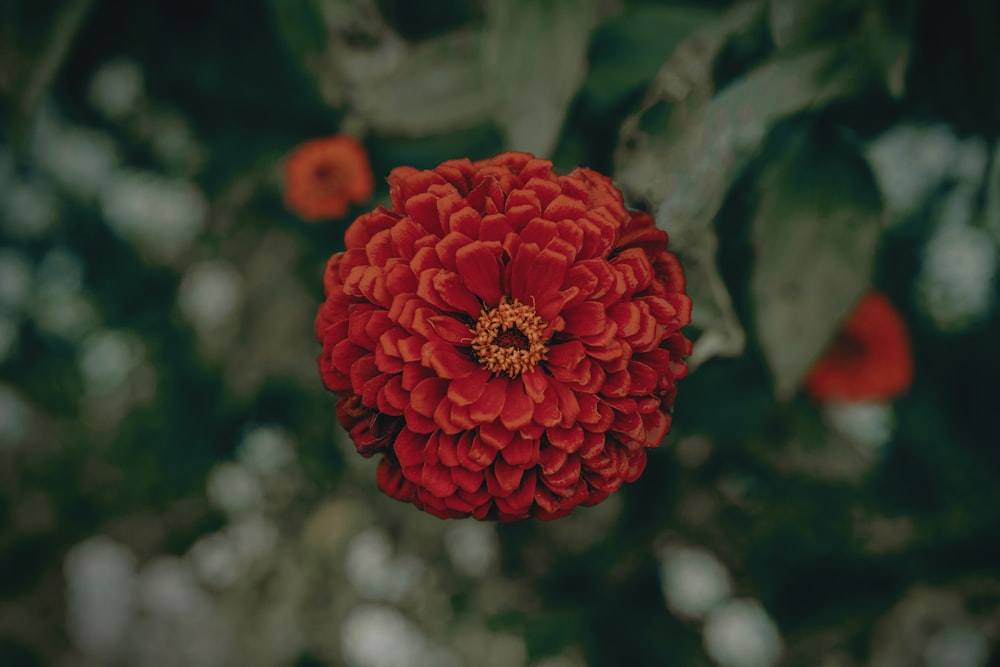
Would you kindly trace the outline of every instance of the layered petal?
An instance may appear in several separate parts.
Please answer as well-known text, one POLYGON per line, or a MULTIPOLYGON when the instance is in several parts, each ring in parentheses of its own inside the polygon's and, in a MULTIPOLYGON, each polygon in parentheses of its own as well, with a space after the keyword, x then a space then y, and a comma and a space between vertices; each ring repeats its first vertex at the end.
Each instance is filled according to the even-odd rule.
POLYGON ((550 163, 525 153, 506 153, 480 162, 453 160, 427 171, 400 166, 389 175, 391 209, 378 208, 356 219, 345 234, 346 251, 330 258, 322 281, 326 297, 313 326, 324 349, 318 360, 324 385, 340 396, 336 413, 363 456, 383 455, 377 471, 378 486, 387 494, 437 516, 513 521, 531 517, 551 519, 598 502, 642 473, 647 449, 658 446, 669 428, 677 380, 685 375, 690 343, 681 330, 690 320, 690 299, 685 295, 683 271, 650 215, 626 211, 623 198, 607 177, 583 168, 563 177, 553 172, 550 163))

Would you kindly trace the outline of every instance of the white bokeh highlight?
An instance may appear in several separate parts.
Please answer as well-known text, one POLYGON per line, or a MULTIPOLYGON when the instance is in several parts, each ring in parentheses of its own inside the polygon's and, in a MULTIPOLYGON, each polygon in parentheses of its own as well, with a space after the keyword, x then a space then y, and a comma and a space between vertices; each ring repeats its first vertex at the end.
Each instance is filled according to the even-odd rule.
POLYGON ((886 205, 895 220, 911 215, 921 208, 935 189, 949 174, 959 151, 960 141, 948 126, 942 125, 898 124, 869 144, 865 151, 886 205))
POLYGON ((201 190, 191 181, 166 177, 153 172, 128 170, 119 172, 100 190, 100 203, 102 212, 110 228, 124 239, 138 245, 160 259, 168 260, 188 246, 204 227, 208 214, 208 202, 201 190))
POLYGON ((729 575, 724 565, 711 553, 702 549, 685 546, 672 546, 665 548, 660 558, 660 575, 662 591, 667 606, 674 614, 685 618, 702 619, 717 605, 731 594, 732 586, 729 575))
POLYGON ((289 433, 280 427, 267 425, 269 426, 259 426, 248 431, 244 436, 236 452, 237 460, 249 470, 262 477, 269 477, 278 473, 287 468, 295 459, 294 447, 289 433))
POLYGON ((78 198, 90 199, 102 190, 118 169, 120 160, 115 142, 109 135, 90 128, 68 124, 50 109, 43 108, 36 118, 32 147, 36 162, 63 191, 78 198))
POLYGON ((422 560, 411 554, 404 554, 394 557, 392 543, 387 533, 381 527, 373 526, 356 535, 349 543, 344 562, 347 578, 358 593, 365 598, 376 600, 400 601, 415 589, 424 573, 425 566, 422 560))
POLYGON ((32 411, 29 405, 12 386, 0 384, 0 449, 16 445, 26 437, 31 427, 32 411))
POLYGON ((109 119, 118 120, 134 112, 142 99, 144 92, 144 77, 141 67, 131 59, 120 57, 109 61, 100 66, 90 80, 87 92, 88 100, 93 107, 109 119))
POLYGON ((983 634, 971 628, 963 626, 948 626, 937 631, 930 637, 925 647, 924 658, 927 667, 986 667, 990 656, 990 647, 983 634))
POLYGON ((455 522, 446 529, 443 536, 444 545, 449 558, 457 571, 466 576, 476 578, 481 577, 492 571, 499 563, 499 541, 494 526, 483 522, 468 520, 455 522))
POLYGON ((721 667, 772 667, 779 662, 783 649, 783 643, 776 626, 762 606, 756 600, 737 599, 727 601, 713 609, 706 620, 703 630, 703 641, 706 652, 721 667))
POLYGON ((145 355, 143 346, 139 338, 130 333, 116 330, 101 330, 87 337, 82 343, 79 350, 79 365, 84 385, 89 392, 102 393, 116 389, 126 381, 129 376, 143 360, 145 355))
POLYGON ((64 568, 66 583, 67 627, 72 641, 81 652, 106 664, 111 664, 126 636, 133 612, 136 592, 135 557, 128 548, 107 537, 99 536, 85 540, 71 548, 65 557, 64 568))
POLYGON ((379 604, 362 604, 351 610, 341 626, 340 633, 343 656, 349 667, 458 667, 461 663, 448 651, 434 646, 419 627, 395 608, 379 604))
POLYGON ((0 248, 0 310, 20 312, 27 306, 31 298, 34 280, 32 267, 28 260, 18 251, 8 248, 0 248))
POLYGON ((960 331, 981 320, 992 306, 997 265, 997 249, 990 234, 977 227, 948 221, 944 221, 928 240, 924 250, 922 268, 915 287, 922 309, 940 330, 947 332, 960 331))
POLYGON ((214 467, 210 472, 206 486, 207 497, 213 507, 232 517, 238 516, 259 508, 263 502, 263 491, 259 479, 243 466, 233 462, 224 462, 214 467))
POLYGON ((230 263, 224 260, 209 260, 194 265, 184 273, 178 294, 178 306, 183 316, 201 333, 207 333, 225 324, 236 314, 242 303, 244 296, 243 280, 236 268, 230 263))
POLYGON ((895 415, 892 405, 872 402, 870 403, 825 403, 822 408, 823 419, 832 430, 860 448, 863 453, 870 457, 880 454, 893 435, 895 428, 895 415))
POLYGON ((56 225, 59 214, 59 198, 52 188, 35 180, 13 180, 3 185, 4 191, 0 204, 0 222, 4 231, 13 237, 30 239, 40 237, 50 232, 56 225))

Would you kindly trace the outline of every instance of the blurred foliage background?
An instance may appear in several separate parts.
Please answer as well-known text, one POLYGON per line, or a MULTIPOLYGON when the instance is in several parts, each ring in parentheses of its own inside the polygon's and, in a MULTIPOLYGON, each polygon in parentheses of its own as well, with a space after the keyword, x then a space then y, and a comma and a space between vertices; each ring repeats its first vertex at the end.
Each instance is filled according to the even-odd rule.
POLYGON ((0 0, 0 571, 0 665, 277 665, 569 667, 633 665, 998 667, 1000 661, 1000 428, 997 418, 1000 314, 994 299, 1000 216, 1000 12, 993 0, 758 0, 739 3, 620 0, 279 0, 135 2, 120 0, 0 0), (397 164, 427 168, 454 157, 484 158, 506 149, 531 150, 565 171, 582 164, 612 175, 634 205, 653 211, 685 264, 694 305, 692 374, 680 384, 673 432, 640 479, 601 504, 555 522, 505 525, 435 519, 376 493, 373 462, 359 458, 335 423, 334 400, 319 383, 311 321, 322 297, 321 270, 351 218, 307 225, 282 207, 282 157, 305 139, 339 132, 363 139, 379 184, 373 204, 388 197, 383 178, 397 164), (874 286, 889 295, 911 328, 917 377, 909 393, 893 404, 831 405, 811 400, 799 385, 861 295, 874 286))

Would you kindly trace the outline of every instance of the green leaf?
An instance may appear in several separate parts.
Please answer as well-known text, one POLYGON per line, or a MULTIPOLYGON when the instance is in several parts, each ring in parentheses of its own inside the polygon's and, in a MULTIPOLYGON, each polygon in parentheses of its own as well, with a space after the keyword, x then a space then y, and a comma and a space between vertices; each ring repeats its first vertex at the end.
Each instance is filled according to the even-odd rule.
POLYGON ((628 94, 639 89, 654 76, 661 65, 686 37, 720 15, 718 11, 686 6, 643 6, 624 10, 622 14, 602 23, 595 31, 590 51, 590 68, 584 88, 589 103, 600 113, 606 112, 628 94))
POLYGON ((486 26, 482 35, 483 65, 482 75, 487 87, 494 94, 493 101, 496 122, 505 131, 508 149, 528 151, 543 157, 551 156, 559 136, 568 107, 583 81, 586 71, 586 55, 591 33, 597 21, 598 0, 501 0, 487 4, 486 26))
POLYGON ((267 4, 274 18, 275 25, 284 39, 286 46, 298 56, 305 59, 320 53, 326 46, 326 36, 318 4, 315 0, 270 0, 267 4))
POLYGON ((482 76, 482 41, 478 29, 463 29, 416 43, 407 42, 391 29, 380 13, 377 3, 370 0, 270 0, 275 23, 289 48, 315 82, 322 97, 332 107, 348 107, 353 112, 346 122, 347 130, 361 135, 368 130, 390 135, 416 136, 445 133, 477 126, 490 119, 496 104, 495 90, 487 86, 482 76))
POLYGON ((716 92, 713 71, 716 62, 725 47, 739 35, 750 32, 765 19, 763 5, 758 2, 742 4, 726 13, 718 20, 697 31, 679 45, 659 70, 649 87, 638 112, 626 119, 622 126, 621 139, 615 156, 617 177, 633 195, 655 205, 662 199, 661 190, 667 175, 660 169, 665 166, 670 148, 681 140, 690 126, 694 126, 716 92))
POLYGON ((673 115, 666 131, 658 137, 651 137, 642 153, 644 163, 633 169, 626 163, 617 175, 646 199, 659 204, 657 218, 685 230, 699 233, 708 227, 721 205, 733 178, 759 150, 773 125, 783 119, 810 109, 816 109, 853 91, 860 79, 858 70, 852 66, 840 67, 842 54, 837 47, 824 47, 798 54, 792 58, 767 62, 725 89, 695 114, 685 113, 686 121, 675 121, 673 115))
MULTIPOLYGON (((759 3, 746 3, 735 8, 686 39, 674 52, 657 74, 647 93, 640 111, 625 121, 616 155, 616 181, 626 193, 655 209, 664 201, 667 181, 685 170, 687 165, 671 162, 671 152, 681 145, 692 127, 697 128, 699 116, 710 103, 714 90, 712 68, 723 48, 735 37, 752 30, 764 20, 763 5, 759 3)), ((702 331, 689 362, 692 368, 714 356, 738 356, 744 348, 745 336, 716 265, 717 238, 710 224, 714 212, 704 221, 657 217, 658 224, 671 234, 671 249, 678 254, 685 268, 689 293, 694 303, 693 325, 702 331)), ((721 206, 722 195, 730 182, 727 174, 716 207, 721 206)))
POLYGON ((481 73, 482 47, 480 35, 470 30, 463 30, 412 45, 398 40, 395 53, 386 52, 386 60, 392 64, 379 72, 381 65, 367 56, 350 60, 347 74, 350 84, 350 98, 355 110, 371 129, 381 133, 415 136, 452 131, 472 127, 489 119, 498 102, 498 90, 487 85, 481 73))
POLYGON ((831 0, 768 0, 768 22, 771 36, 776 46, 780 49, 808 43, 813 40, 827 28, 833 14, 843 11, 845 5, 854 9, 855 1, 831 0))
POLYGON ((756 332, 765 357, 773 375, 776 395, 783 400, 792 395, 809 369, 832 340, 845 317, 870 286, 871 271, 880 234, 881 205, 877 186, 869 169, 860 158, 820 146, 806 137, 798 139, 782 160, 772 162, 762 173, 759 183, 760 199, 750 233, 755 255, 750 288, 754 304, 756 332))
POLYGON ((902 97, 905 92, 907 74, 913 54, 914 40, 912 34, 913 11, 902 17, 891 16, 886 2, 866 6, 859 37, 863 49, 880 76, 888 93, 897 99, 902 97))
POLYGON ((624 190, 654 208, 658 224, 671 234, 671 245, 688 268, 690 294, 695 304, 692 323, 704 332, 691 357, 694 366, 715 355, 732 356, 742 353, 744 336, 715 265, 716 240, 713 222, 736 176, 759 151, 771 128, 780 120, 822 106, 853 93, 865 72, 843 54, 840 46, 828 46, 799 53, 793 57, 766 62, 711 97, 711 64, 730 36, 746 30, 763 18, 761 8, 750 6, 730 13, 711 33, 698 33, 675 52, 658 76, 642 111, 624 123, 616 163, 616 176, 624 190), (643 116, 657 112, 657 102, 667 104, 667 123, 651 123, 643 116))
POLYGON ((457 29, 443 35, 414 43, 404 40, 384 21, 375 2, 350 0, 289 0, 271 0, 278 26, 289 45, 313 77, 325 101, 333 107, 346 106, 353 111, 346 126, 357 135, 369 130, 382 134, 415 137, 467 129, 494 121, 504 132, 506 148, 548 156, 554 151, 568 107, 583 81, 590 35, 598 20, 598 0, 504 0, 484 4, 485 24, 457 29))

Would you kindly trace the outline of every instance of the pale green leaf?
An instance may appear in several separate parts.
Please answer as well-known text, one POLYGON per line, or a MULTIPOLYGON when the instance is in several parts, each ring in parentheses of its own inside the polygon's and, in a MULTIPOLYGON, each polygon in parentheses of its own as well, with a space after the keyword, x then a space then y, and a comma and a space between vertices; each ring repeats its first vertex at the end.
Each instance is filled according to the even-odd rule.
POLYGON ((720 207, 734 176, 759 150, 771 127, 780 120, 810 109, 818 108, 852 91, 861 74, 853 67, 838 67, 842 54, 836 47, 825 47, 804 52, 786 60, 769 61, 726 88, 711 101, 694 120, 676 131, 677 139, 668 146, 658 146, 663 151, 654 157, 661 169, 652 171, 641 179, 650 198, 659 203, 657 218, 682 228, 685 234, 697 234, 709 227, 720 207))
POLYGON ((528 151, 540 156, 551 156, 559 136, 570 103, 583 82, 586 71, 586 55, 591 33, 597 21, 598 0, 496 0, 487 4, 486 26, 482 35, 484 87, 493 94, 494 117, 505 133, 508 149, 528 151))
POLYGON ((858 0, 768 0, 768 22, 770 33, 775 44, 780 50, 811 42, 828 27, 832 20, 849 9, 853 11, 858 0))
POLYGON ((621 14, 602 23, 594 33, 590 51, 590 68, 583 88, 589 102, 594 107, 605 112, 627 95, 641 88, 650 81, 663 63, 685 38, 693 32, 719 17, 719 10, 687 6, 640 6, 627 9, 621 14))
MULTIPOLYGON (((648 120, 655 107, 647 103, 647 118, 635 118, 625 127, 617 158, 616 176, 625 190, 654 208, 658 224, 670 233, 672 246, 689 267, 689 291, 694 302, 693 324, 704 332, 692 357, 696 364, 714 355, 736 355, 742 352, 744 336, 714 263, 716 242, 713 222, 736 176, 759 151, 775 122, 821 106, 852 92, 863 73, 850 62, 845 65, 839 47, 832 46, 799 53, 791 58, 768 61, 709 98, 703 78, 710 75, 709 65, 690 57, 680 60, 677 52, 661 73, 653 89, 669 114, 663 127, 648 120)), ((736 31, 761 17, 745 9, 743 15, 730 18, 736 31)), ((702 52, 709 55, 721 48, 722 42, 718 40, 702 52)), ((709 38, 699 37, 701 44, 710 44, 709 38)))
MULTIPOLYGON (((698 125, 698 116, 710 102, 714 91, 712 68, 721 51, 734 37, 752 30, 764 20, 763 6, 760 2, 740 5, 686 39, 674 52, 652 82, 641 110, 623 124, 621 143, 616 153, 616 180, 627 194, 655 208, 662 202, 669 169, 684 169, 668 164, 671 147, 681 144, 689 127, 698 125)), ((658 224, 671 234, 671 249, 680 256, 688 281, 688 292, 694 302, 693 323, 701 332, 689 362, 693 368, 713 356, 736 356, 744 349, 745 335, 716 265, 717 238, 712 227, 706 224, 695 233, 687 233, 688 221, 669 220, 658 216, 658 224)))
POLYGON ((477 125, 489 119, 496 107, 498 90, 487 85, 481 74, 481 39, 474 31, 459 31, 412 45, 399 41, 397 54, 386 56, 392 59, 391 65, 379 71, 375 63, 356 57, 350 63, 350 97, 355 111, 366 120, 371 129, 385 133, 414 136, 452 131, 477 125))
POLYGON ((906 77, 912 54, 913 39, 910 34, 912 17, 906 17, 901 26, 890 18, 885 6, 876 5, 867 7, 862 20, 860 39, 868 57, 873 63, 882 79, 887 91, 895 98, 901 98, 905 92, 906 77))
POLYGON ((833 338, 842 322, 869 286, 880 230, 881 205, 876 183, 868 167, 861 159, 818 148, 807 136, 798 140, 785 159, 773 162, 763 171, 759 183, 759 204, 750 230, 755 259, 750 288, 753 299, 757 337, 773 376, 776 396, 787 399, 833 338))

